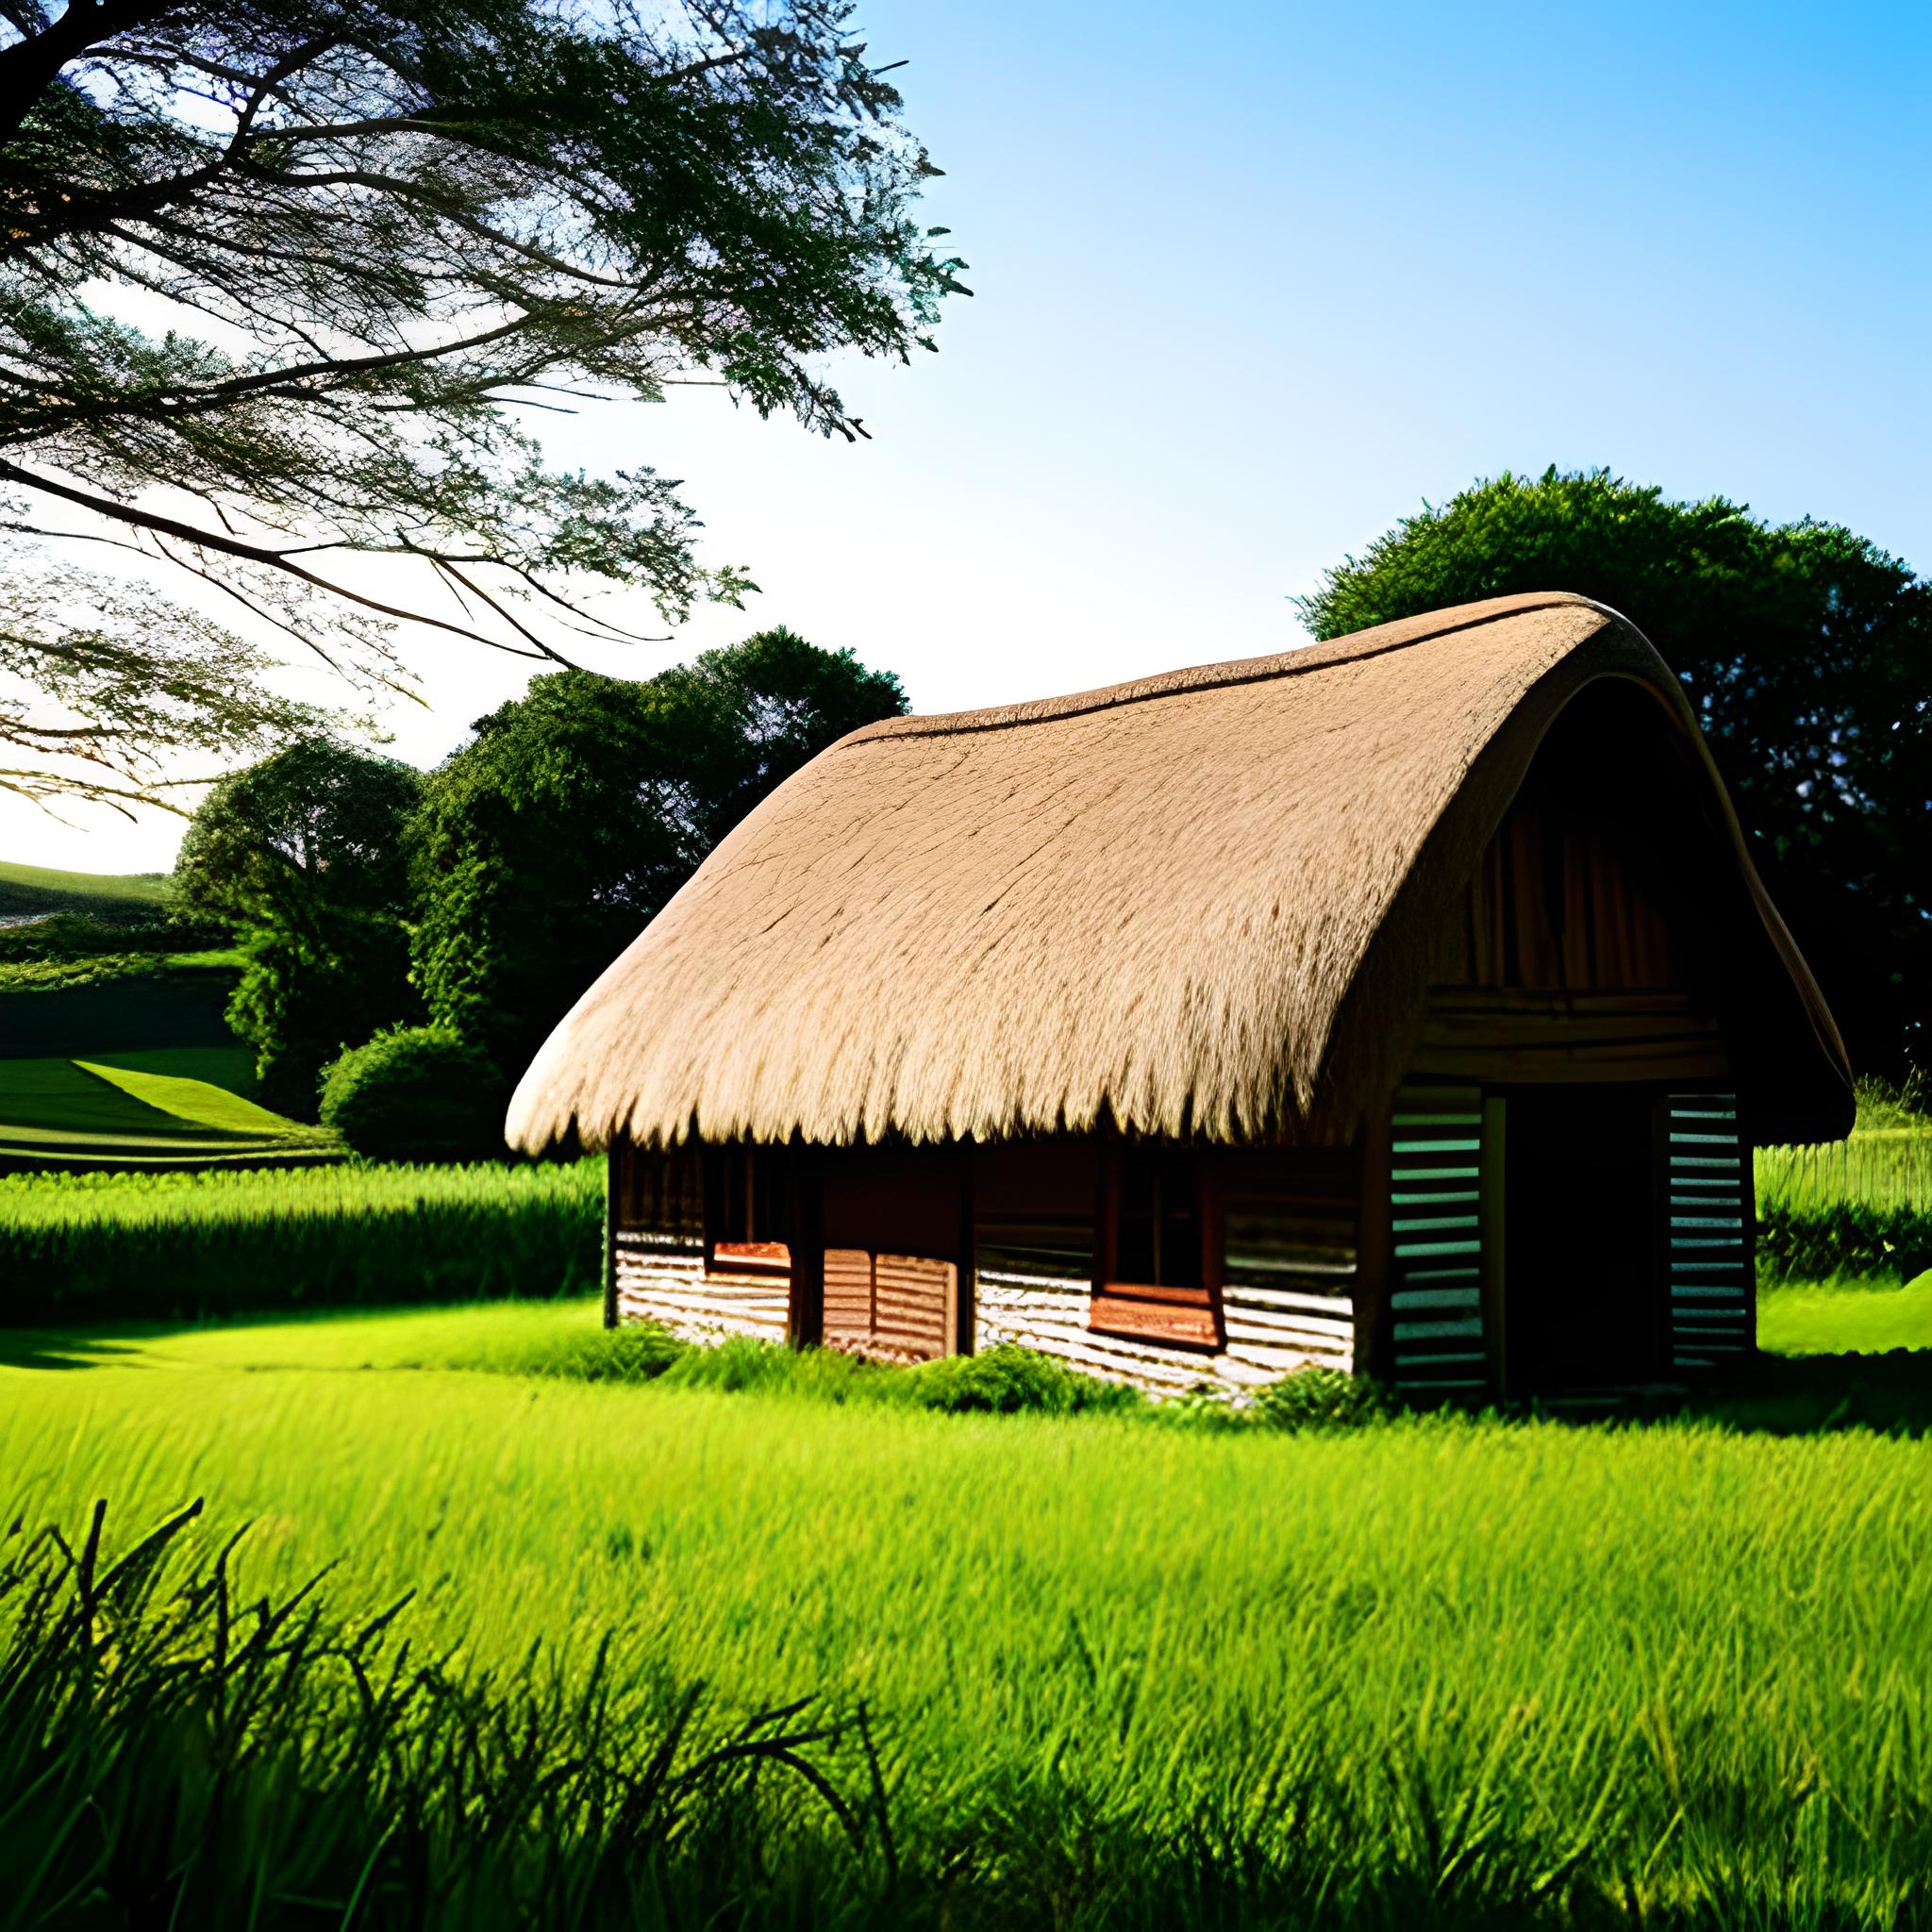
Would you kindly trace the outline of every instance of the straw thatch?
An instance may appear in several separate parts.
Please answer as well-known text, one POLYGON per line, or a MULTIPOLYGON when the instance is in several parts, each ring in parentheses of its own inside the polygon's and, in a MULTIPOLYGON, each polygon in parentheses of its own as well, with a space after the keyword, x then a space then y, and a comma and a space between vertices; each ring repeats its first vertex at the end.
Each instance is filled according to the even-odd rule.
POLYGON ((1745 908, 1768 1034, 1745 1081, 1761 1124, 1842 1132, 1849 1103, 1843 1051, 1814 983, 1757 882, 1679 685, 1641 633, 1600 605, 1557 593, 1496 599, 1262 658, 1196 668, 1074 696, 954 716, 892 720, 858 731, 805 767, 743 822, 559 1024, 516 1090, 507 1128, 512 1143, 711 1141, 934 1140, 1084 1130, 1108 1118, 1125 1129, 1224 1139, 1345 1137, 1399 1076, 1419 1020, 1440 932, 1552 721, 1593 683, 1629 679, 1656 693, 1657 734, 1694 747, 1731 849, 1725 886, 1745 908))

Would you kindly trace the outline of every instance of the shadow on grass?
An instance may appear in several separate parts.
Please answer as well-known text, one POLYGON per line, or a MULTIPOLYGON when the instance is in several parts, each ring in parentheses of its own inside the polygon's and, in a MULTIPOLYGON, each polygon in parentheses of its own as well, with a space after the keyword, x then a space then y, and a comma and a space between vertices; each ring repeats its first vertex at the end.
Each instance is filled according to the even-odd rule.
POLYGON ((1537 1400, 1525 1408, 1510 1407, 1502 1413, 1577 1425, 1685 1422, 1748 1433, 1792 1436, 1857 1429, 1918 1438, 1932 1434, 1932 1352, 1901 1348, 1883 1353, 1842 1353, 1785 1357, 1764 1354, 1715 1382, 1691 1390, 1662 1388, 1574 1394, 1537 1400))
POLYGON ((143 1352, 125 1341, 98 1339, 69 1331, 0 1329, 0 1368, 62 1372, 103 1366, 127 1366, 143 1352))
POLYGON ((1899 1349, 1883 1354, 1816 1355, 1797 1357, 1762 1356, 1725 1387, 1694 1397, 1685 1412, 1740 1430, 1792 1435, 1857 1427, 1921 1437, 1932 1432, 1932 1351, 1899 1349))

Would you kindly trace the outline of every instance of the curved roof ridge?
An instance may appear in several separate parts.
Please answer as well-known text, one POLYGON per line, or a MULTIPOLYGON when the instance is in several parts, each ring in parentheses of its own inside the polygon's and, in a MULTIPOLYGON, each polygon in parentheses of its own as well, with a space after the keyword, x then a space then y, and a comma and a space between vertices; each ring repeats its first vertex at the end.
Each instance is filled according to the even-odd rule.
POLYGON ((1253 658, 1208 662, 1074 692, 965 711, 889 718, 859 728, 842 741, 848 746, 882 740, 961 735, 1064 719, 1204 690, 1216 690, 1299 675, 1355 662, 1528 612, 1573 606, 1595 609, 1613 621, 1628 623, 1615 610, 1578 592, 1519 592, 1409 618, 1253 658))
POLYGON ((1850 1077, 1827 1007, 1763 889, 1683 688, 1634 624, 1591 599, 1548 591, 1421 615, 1325 643, 950 719, 904 719, 851 735, 792 774, 738 824, 557 1027, 518 1085, 506 1125, 515 1144, 714 1141, 845 1143, 897 1134, 916 1142, 1091 1131, 1103 1118, 1140 1133, 1230 1140, 1346 1141, 1409 1065, 1445 941, 1464 915, 1467 886, 1557 719, 1585 694, 1631 684, 1654 699, 1627 765, 1633 788, 1680 768, 1713 843, 1697 847, 1726 929, 1727 1010, 1738 1014, 1737 1089, 1757 1140, 1833 1139, 1849 1123, 1850 1077))

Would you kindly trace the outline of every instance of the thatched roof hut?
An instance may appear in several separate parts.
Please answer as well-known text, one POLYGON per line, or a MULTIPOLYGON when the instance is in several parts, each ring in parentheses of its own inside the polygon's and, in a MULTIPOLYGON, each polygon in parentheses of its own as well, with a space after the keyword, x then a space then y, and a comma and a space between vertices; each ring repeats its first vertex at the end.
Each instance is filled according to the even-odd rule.
POLYGON ((1746 1132, 1755 1140, 1835 1138, 1850 1125, 1845 1052, 1818 989, 1766 893, 1679 683, 1632 624, 1585 598, 1555 592, 1497 598, 1261 658, 1201 666, 1071 696, 950 716, 890 720, 855 732, 797 774, 741 824, 559 1025, 518 1087, 508 1122, 511 1142, 533 1151, 575 1134, 584 1144, 978 1142, 1096 1129, 1229 1142, 1345 1143, 1380 1107, 1411 1061, 1472 876, 1557 721, 1629 796, 1722 927, 1732 1071, 1746 1132))

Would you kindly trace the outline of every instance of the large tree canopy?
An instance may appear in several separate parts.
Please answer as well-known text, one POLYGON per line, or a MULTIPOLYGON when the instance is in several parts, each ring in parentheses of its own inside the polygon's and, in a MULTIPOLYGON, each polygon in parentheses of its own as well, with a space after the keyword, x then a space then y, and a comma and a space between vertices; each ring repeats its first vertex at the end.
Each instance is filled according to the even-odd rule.
POLYGON ((928 332, 960 268, 910 216, 930 163, 899 122, 899 95, 851 33, 840 0, 0 0, 0 519, 10 560, 0 578, 0 785, 35 796, 147 794, 163 751, 265 745, 315 724, 278 690, 261 640, 280 631, 374 684, 406 682, 392 630, 402 615, 542 658, 580 633, 617 634, 584 607, 586 590, 638 589, 673 621, 702 598, 738 599, 744 573, 701 566, 677 485, 644 467, 604 478, 554 470, 512 412, 574 407, 581 395, 658 398, 675 384, 708 383, 828 434, 864 434, 818 366, 833 350, 903 358, 928 332), (25 556, 22 539, 73 534, 177 565, 203 581, 186 604, 134 577, 25 556), (358 566, 371 554, 399 559, 402 576, 358 566))
POLYGON ((1893 1071, 1901 1055, 1932 1048, 1932 590, 1904 563, 1841 526, 1808 520, 1774 527, 1723 498, 1683 505, 1599 471, 1559 475, 1554 468, 1533 480, 1505 474, 1408 519, 1331 572, 1298 608, 1312 633, 1324 639, 1445 606, 1516 591, 1565 589, 1606 602, 1638 624, 1682 679, 1755 842, 1758 864, 1830 998, 1858 1064, 1893 1071))
POLYGON ((406 922, 409 889, 406 837, 422 791, 422 776, 409 766, 318 739, 304 740, 215 786, 191 823, 175 869, 175 891, 189 906, 236 924, 247 962, 228 1009, 229 1024, 256 1049, 258 1073, 267 1095, 289 1110, 313 1114, 318 1071, 342 1050, 412 1011, 406 922))
POLYGON ((527 695, 478 721, 475 739, 431 775, 414 836, 417 871, 416 979, 433 1018, 484 1045, 506 1073, 515 1076, 576 997, 652 917, 725 832, 792 771, 848 731, 907 708, 898 679, 777 628, 636 684, 570 671, 533 678, 527 695))

